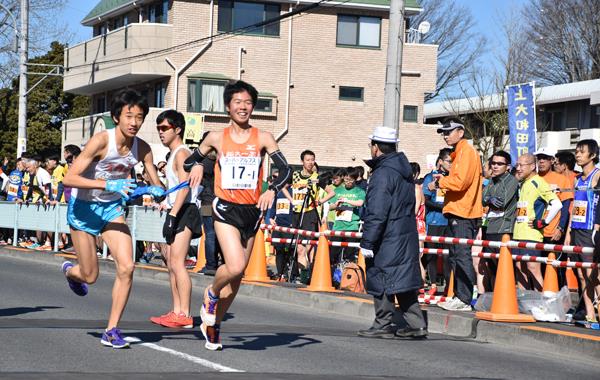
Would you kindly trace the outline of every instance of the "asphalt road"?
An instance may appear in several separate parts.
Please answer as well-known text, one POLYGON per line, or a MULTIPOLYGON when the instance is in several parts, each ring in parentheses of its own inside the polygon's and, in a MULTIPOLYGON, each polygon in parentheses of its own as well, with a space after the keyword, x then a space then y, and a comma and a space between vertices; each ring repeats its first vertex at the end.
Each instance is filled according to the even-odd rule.
MULTIPOLYGON (((77 297, 69 290, 58 265, 0 255, 0 378, 31 379, 105 379, 108 374, 113 379, 151 379, 180 378, 191 373, 225 379, 304 378, 340 378, 391 377, 525 379, 600 379, 600 364, 561 360, 560 353, 526 352, 517 347, 485 343, 435 334, 423 341, 365 339, 356 336, 356 330, 370 326, 368 320, 322 312, 258 298, 239 296, 222 327, 223 352, 211 352, 204 349, 204 340, 198 328, 191 330, 172 330, 151 324, 148 320, 149 316, 163 313, 170 307, 170 293, 166 282, 137 278, 121 326, 126 335, 136 342, 131 349, 117 350, 101 346, 100 338, 108 313, 113 274, 105 271, 86 297, 77 297)), ((194 289, 192 310, 198 315, 200 289, 194 289)))

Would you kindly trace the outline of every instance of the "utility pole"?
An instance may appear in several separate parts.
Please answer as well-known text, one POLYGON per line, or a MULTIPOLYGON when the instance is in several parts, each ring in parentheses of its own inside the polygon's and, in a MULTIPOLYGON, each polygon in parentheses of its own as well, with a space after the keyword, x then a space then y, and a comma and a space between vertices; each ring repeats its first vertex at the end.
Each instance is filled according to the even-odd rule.
POLYGON ((391 0, 390 5, 387 57, 386 68, 386 80, 384 94, 384 126, 396 129, 396 135, 399 136, 400 95, 401 83, 402 52, 403 48, 404 4, 404 0, 391 0))
POLYGON ((28 52, 29 9, 29 0, 21 0, 20 19, 21 26, 20 27, 21 30, 19 36, 20 41, 19 48, 19 89, 18 128, 17 151, 17 157, 21 157, 22 153, 26 151, 27 143, 27 100, 26 96, 27 90, 27 78, 26 74, 27 70, 28 52))

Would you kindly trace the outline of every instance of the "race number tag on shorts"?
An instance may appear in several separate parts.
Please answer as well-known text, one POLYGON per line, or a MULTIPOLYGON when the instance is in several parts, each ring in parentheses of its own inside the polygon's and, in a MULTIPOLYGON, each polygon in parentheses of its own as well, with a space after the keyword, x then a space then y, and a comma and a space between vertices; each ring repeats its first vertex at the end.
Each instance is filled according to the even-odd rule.
POLYGON ((221 187, 224 189, 248 189, 255 190, 257 186, 261 160, 260 156, 252 157, 247 157, 235 156, 233 157, 221 157, 219 161, 221 168, 221 187))
POLYGON ((12 196, 16 197, 18 194, 18 189, 19 189, 18 185, 13 184, 9 184, 7 193, 12 196))
POLYGON ((586 222, 586 218, 587 208, 588 201, 582 200, 576 200, 573 202, 573 206, 572 221, 580 223, 584 223, 586 222))
POLYGON ((288 199, 286 198, 282 198, 277 200, 276 207, 276 215, 288 215, 290 212, 290 203, 288 199))
POLYGON ((143 200, 143 206, 147 207, 151 207, 153 202, 152 197, 151 195, 145 194, 142 196, 143 200))
POLYGON ((350 222, 352 221, 353 211, 351 210, 344 210, 336 214, 336 216, 335 220, 338 221, 350 222))
POLYGON ((435 202, 438 203, 444 203, 445 199, 445 191, 441 189, 437 189, 436 192, 435 202))
POLYGON ((517 201, 516 220, 518 222, 525 223, 529 222, 528 211, 528 202, 526 201, 519 201, 518 203, 517 201))

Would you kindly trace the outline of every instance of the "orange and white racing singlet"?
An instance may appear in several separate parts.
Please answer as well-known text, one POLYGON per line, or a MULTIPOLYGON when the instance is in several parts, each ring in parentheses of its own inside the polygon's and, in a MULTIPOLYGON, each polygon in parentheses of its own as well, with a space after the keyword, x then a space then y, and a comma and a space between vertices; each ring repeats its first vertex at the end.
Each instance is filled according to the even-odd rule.
POLYGON ((221 147, 217 161, 215 165, 215 178, 214 187, 216 197, 231 203, 242 204, 257 204, 260 196, 261 190, 260 184, 262 176, 262 159, 259 144, 259 132, 257 128, 251 127, 250 136, 245 143, 239 144, 233 141, 230 134, 233 127, 224 128, 222 139, 221 147))

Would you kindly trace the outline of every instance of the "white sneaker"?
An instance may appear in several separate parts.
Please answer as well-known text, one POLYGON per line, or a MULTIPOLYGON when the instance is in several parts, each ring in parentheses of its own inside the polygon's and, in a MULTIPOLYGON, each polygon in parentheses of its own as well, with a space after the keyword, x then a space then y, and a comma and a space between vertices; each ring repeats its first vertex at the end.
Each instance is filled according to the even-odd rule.
POLYGON ((471 306, 464 303, 459 299, 455 297, 453 299, 447 302, 443 303, 443 305, 438 304, 438 307, 439 306, 444 309, 450 311, 472 311, 472 310, 471 306))

